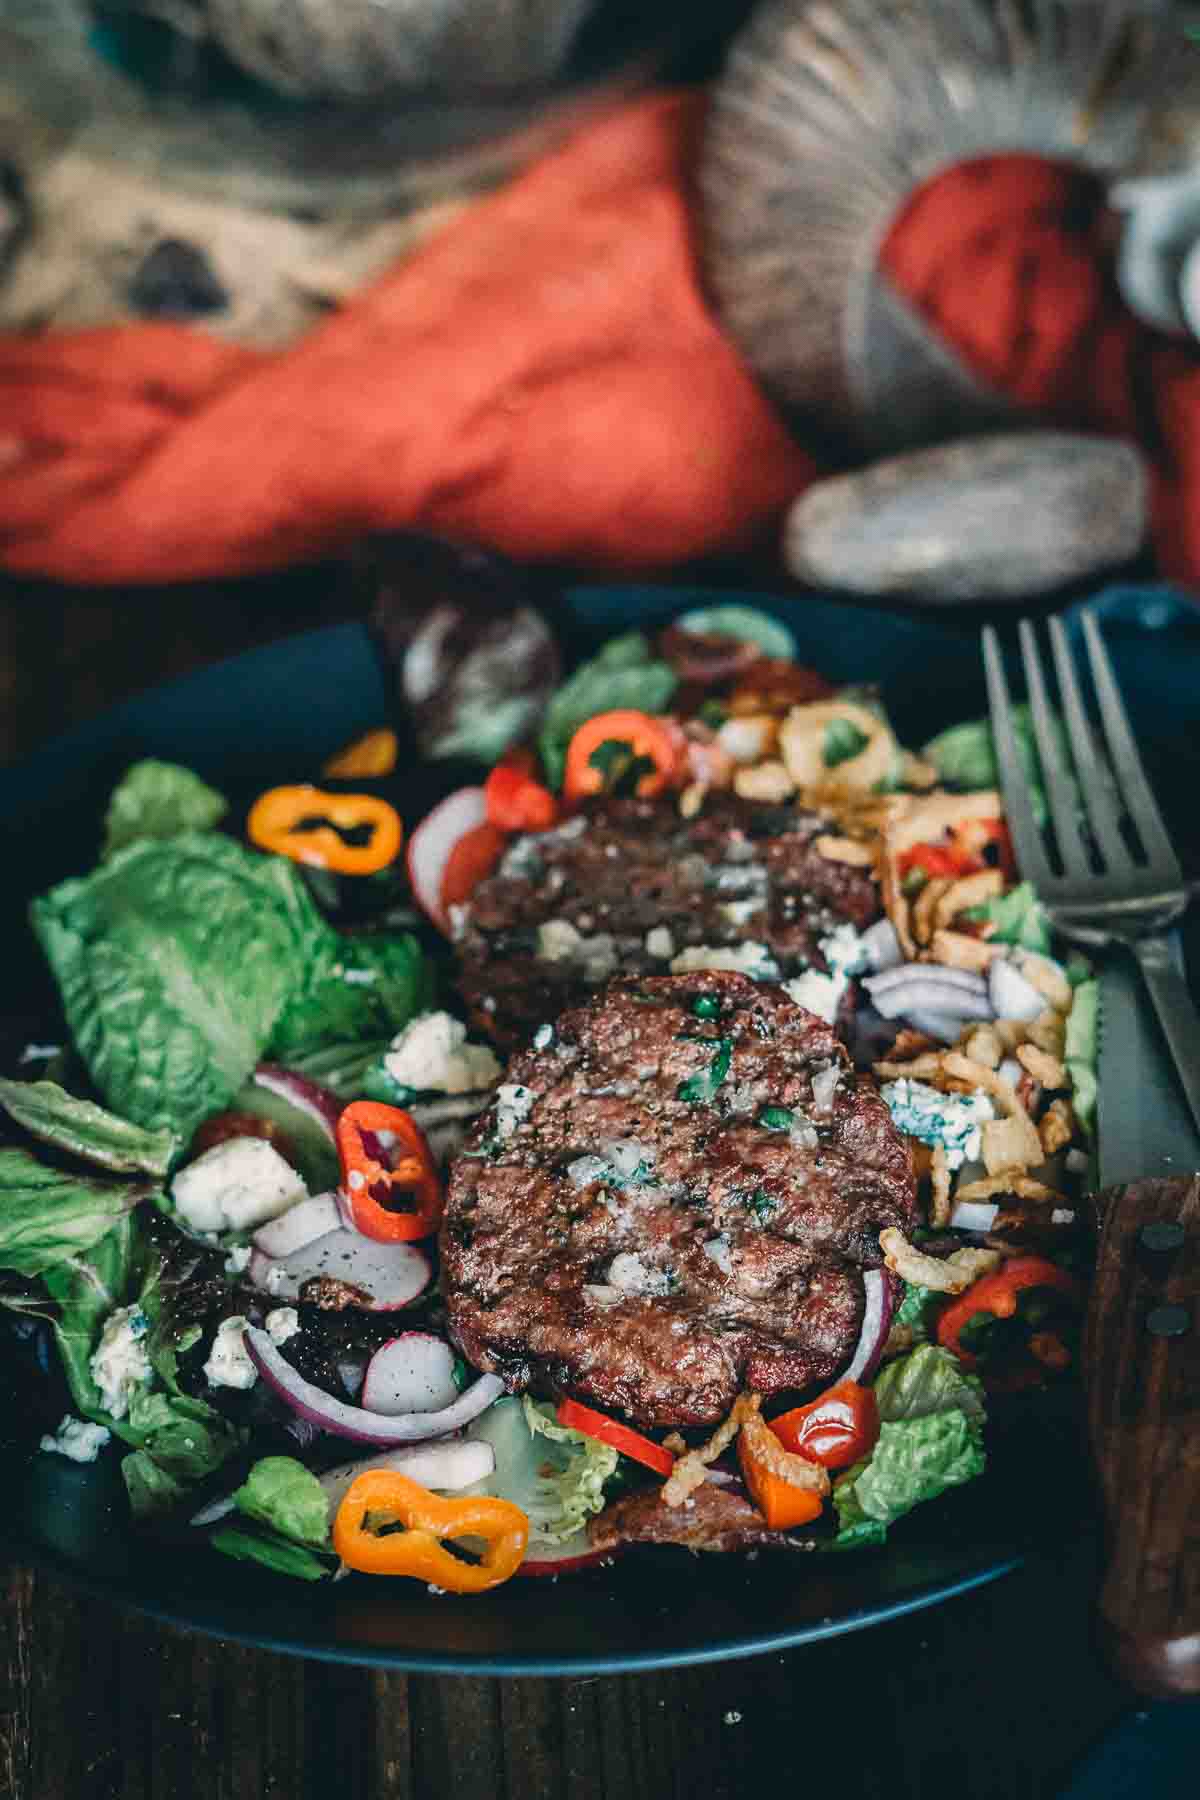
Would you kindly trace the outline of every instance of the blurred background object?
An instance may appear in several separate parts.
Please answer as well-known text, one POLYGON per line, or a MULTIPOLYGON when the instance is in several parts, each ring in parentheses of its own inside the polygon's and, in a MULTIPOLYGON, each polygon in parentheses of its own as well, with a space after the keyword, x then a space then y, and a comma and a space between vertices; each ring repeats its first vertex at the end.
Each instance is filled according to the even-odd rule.
POLYGON ((444 222, 463 201, 520 168, 567 130, 657 80, 696 80, 711 74, 730 34, 752 9, 748 0, 395 0, 0 0, 0 328, 85 327, 144 318, 191 319, 222 338, 267 347, 285 344, 444 222), (11 241, 9 189, 21 196, 21 255, 11 241))

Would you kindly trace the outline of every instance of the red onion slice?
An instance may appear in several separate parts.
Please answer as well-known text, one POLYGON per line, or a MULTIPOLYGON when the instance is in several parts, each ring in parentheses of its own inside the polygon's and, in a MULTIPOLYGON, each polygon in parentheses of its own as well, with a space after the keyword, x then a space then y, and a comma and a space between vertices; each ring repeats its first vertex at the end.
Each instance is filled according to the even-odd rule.
POLYGON ((273 1258, 256 1249, 251 1257, 247 1273, 251 1283, 275 1300, 296 1300, 304 1283, 316 1277, 328 1277, 362 1290, 366 1297, 361 1303, 364 1310, 395 1311, 407 1305, 424 1291, 432 1279, 432 1265, 426 1252, 418 1245, 406 1243, 384 1243, 344 1229, 330 1231, 286 1256, 273 1258))
POLYGON ((464 787, 450 794, 433 809, 412 833, 407 850, 407 868, 414 897, 435 924, 448 937, 451 932, 450 921, 442 904, 442 885, 447 863, 456 844, 468 833, 487 821, 485 790, 481 787, 464 787))
POLYGON ((839 1379, 861 1382, 868 1381, 880 1362, 900 1296, 900 1283, 886 1268, 864 1271, 863 1279, 865 1298, 864 1315, 858 1343, 850 1363, 839 1379))
POLYGON ((421 1442, 455 1432, 485 1411, 504 1392, 500 1377, 484 1373, 448 1407, 439 1411, 385 1416, 339 1401, 303 1378, 285 1359, 264 1329, 248 1325, 244 1334, 245 1347, 266 1383, 297 1415, 333 1435, 382 1447, 421 1442))
POLYGON ((254 1248, 270 1259, 285 1258, 341 1227, 341 1220, 337 1197, 333 1192, 307 1197, 261 1227, 253 1235, 254 1248))
POLYGON ((301 1074, 276 1065, 262 1063, 253 1071, 253 1083, 283 1099, 308 1116, 325 1134, 331 1143, 336 1143, 336 1125, 344 1105, 331 1090, 301 1074))
POLYGON ((993 1008, 985 992, 981 994, 953 984, 939 981, 931 972, 930 977, 919 979, 915 976, 882 990, 871 989, 872 1004, 882 1017, 890 1019, 911 1017, 914 1012, 934 1012, 980 1021, 993 1019, 993 1008))
POLYGON ((935 984, 954 987, 970 994, 985 998, 989 989, 985 977, 973 971, 958 969, 942 964, 914 962, 906 962, 864 978, 863 983, 874 999, 900 985, 921 984, 935 984))
POLYGON ((363 1473, 379 1470, 401 1473, 429 1488, 450 1492, 459 1491, 489 1478, 495 1470, 495 1455, 490 1445, 482 1441, 454 1438, 384 1453, 338 1465, 319 1476, 319 1481, 330 1502, 331 1512, 337 1508, 352 1484, 363 1473))
POLYGON ((454 1379, 455 1354, 445 1341, 428 1332, 411 1331, 390 1340, 374 1353, 368 1365, 360 1399, 365 1410, 393 1416, 408 1412, 438 1411, 453 1403, 459 1390, 454 1379))

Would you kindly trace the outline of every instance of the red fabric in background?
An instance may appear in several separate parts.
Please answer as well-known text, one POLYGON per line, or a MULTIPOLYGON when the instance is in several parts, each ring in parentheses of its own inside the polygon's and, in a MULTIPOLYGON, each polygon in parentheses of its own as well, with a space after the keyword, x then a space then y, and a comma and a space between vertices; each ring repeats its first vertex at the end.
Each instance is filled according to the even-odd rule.
POLYGON ((880 269, 923 318, 975 373, 1044 422, 1139 439, 1154 467, 1153 514, 1155 547, 1163 574, 1191 585, 1200 585, 1200 368, 1194 350, 1144 326, 1127 310, 1114 281, 1111 220, 1100 180, 1082 167, 1008 153, 957 165, 918 189, 898 214, 881 249, 880 269))
POLYGON ((271 355, 225 346, 191 328, 152 324, 0 342, 0 559, 8 568, 88 583, 174 580, 262 570, 333 553, 367 531, 411 527, 465 538, 526 558, 573 561, 616 570, 649 569, 752 542, 814 475, 811 461, 788 436, 700 298, 687 189, 701 99, 668 94, 641 101, 578 135, 496 196, 484 200, 291 349, 271 355))
MULTIPOLYGON (((334 553, 367 531, 410 528, 453 535, 523 557, 646 571, 757 541, 816 473, 809 457, 791 440, 706 308, 696 268, 689 186, 703 99, 665 94, 640 101, 577 136, 499 194, 481 203, 290 350, 272 355, 224 345, 191 328, 151 324, 0 341, 0 562, 13 569, 87 583, 160 581, 262 570, 334 553)), ((976 374, 1045 422, 1138 437, 1154 464, 1154 534, 1163 573, 1200 586, 1200 365, 1194 352, 1141 326, 1125 309, 1113 281, 1111 224, 1098 178, 1072 165, 1006 153, 957 166, 918 189, 895 221, 881 252, 884 274, 976 374)))

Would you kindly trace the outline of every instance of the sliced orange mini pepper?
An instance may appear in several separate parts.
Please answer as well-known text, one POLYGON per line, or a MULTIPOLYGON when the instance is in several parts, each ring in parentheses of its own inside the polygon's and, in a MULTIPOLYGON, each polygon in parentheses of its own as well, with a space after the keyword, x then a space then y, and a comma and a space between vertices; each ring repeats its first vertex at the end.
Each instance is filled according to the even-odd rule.
POLYGON ((591 718, 574 733, 567 750, 564 780, 564 796, 573 802, 614 787, 614 773, 630 774, 641 764, 649 765, 638 774, 635 791, 639 797, 651 797, 662 792, 672 781, 677 762, 676 738, 669 723, 633 709, 609 711, 591 718), (604 752, 612 745, 613 768, 606 769, 604 752))
POLYGON ((308 784, 272 788, 255 801, 247 820, 247 834, 258 847, 307 865, 350 875, 371 875, 393 863, 400 850, 404 830, 398 813, 389 803, 375 796, 363 794, 332 794, 308 784), (357 837, 366 833, 366 842, 348 842, 349 833, 357 837))
POLYGON ((396 769, 399 752, 398 734, 390 727, 381 727, 366 733, 341 749, 323 765, 322 773, 327 777, 341 779, 364 779, 385 777, 396 769))
POLYGON ((357 1101, 342 1109, 335 1129, 341 1169, 341 1188, 348 1202, 356 1230, 377 1241, 403 1242, 430 1236, 440 1223, 443 1201, 442 1182, 423 1133, 407 1111, 382 1102, 357 1101))
POLYGON ((778 1473, 769 1464, 776 1458, 763 1455, 765 1436, 780 1456, 786 1454, 769 1428, 760 1418, 744 1420, 738 1439, 738 1455, 744 1481, 757 1507, 771 1530, 784 1530, 812 1522, 822 1513, 823 1496, 829 1489, 828 1476, 816 1465, 798 1457, 793 1460, 804 1465, 805 1485, 799 1485, 778 1473))
POLYGON ((503 1584, 516 1572, 525 1556, 529 1530, 528 1516, 512 1502, 482 1495, 445 1499, 396 1471, 376 1470, 360 1474, 344 1497, 334 1520, 332 1535, 333 1548, 347 1568, 370 1574, 411 1577, 455 1593, 479 1593, 503 1584), (446 1547, 447 1540, 482 1539, 486 1547, 479 1562, 466 1562, 446 1547))

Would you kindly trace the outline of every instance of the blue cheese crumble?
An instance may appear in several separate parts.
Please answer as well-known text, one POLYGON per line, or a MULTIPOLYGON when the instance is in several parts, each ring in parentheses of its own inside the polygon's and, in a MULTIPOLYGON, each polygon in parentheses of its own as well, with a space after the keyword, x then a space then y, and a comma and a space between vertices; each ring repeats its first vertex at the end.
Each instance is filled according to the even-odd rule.
POLYGON ((793 1001, 831 1025, 836 1022, 839 1008, 851 977, 864 967, 866 959, 860 934, 847 922, 838 925, 834 931, 819 940, 819 947, 829 969, 827 973, 810 968, 783 986, 793 1001))
POLYGON ((520 1084, 504 1083, 497 1090, 496 1131, 500 1138, 506 1138, 512 1135, 531 1112, 534 1100, 532 1090, 520 1084))
POLYGON ((707 970, 739 972, 758 980, 770 981, 778 978, 780 971, 767 946, 760 942, 748 941, 739 945, 729 946, 714 946, 702 945, 688 948, 673 958, 670 965, 671 973, 676 974, 707 970))
POLYGON ((943 1093, 922 1082, 905 1078, 883 1084, 880 1091, 895 1124, 900 1131, 933 1147, 942 1146, 950 1171, 958 1170, 964 1162, 979 1160, 982 1145, 981 1126, 997 1117, 990 1097, 981 1088, 968 1093, 943 1093))
POLYGON ((139 1307, 132 1305, 116 1309, 105 1322, 99 1343, 90 1360, 91 1375, 99 1391, 101 1405, 115 1420, 126 1416, 132 1396, 151 1379, 152 1367, 144 1341, 149 1329, 149 1320, 139 1307))
POLYGON ((96 1462, 101 1450, 110 1442, 111 1434, 105 1426, 78 1419, 68 1414, 62 1420, 55 1434, 42 1436, 39 1447, 42 1452, 57 1454, 75 1462, 83 1464, 96 1462))
POLYGON ((385 1071, 399 1086, 419 1092, 470 1093, 490 1089, 502 1073, 502 1066, 490 1047, 468 1044, 466 1025, 445 1011, 435 1011, 414 1018, 393 1040, 384 1060, 385 1071))
POLYGON ((253 1387, 257 1379, 257 1369, 245 1346, 244 1337, 247 1322, 244 1316, 234 1315, 222 1321, 216 1333, 209 1357, 204 1366, 204 1372, 211 1386, 245 1390, 253 1387))

